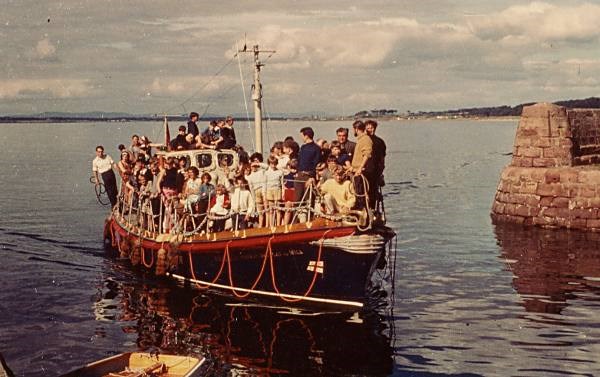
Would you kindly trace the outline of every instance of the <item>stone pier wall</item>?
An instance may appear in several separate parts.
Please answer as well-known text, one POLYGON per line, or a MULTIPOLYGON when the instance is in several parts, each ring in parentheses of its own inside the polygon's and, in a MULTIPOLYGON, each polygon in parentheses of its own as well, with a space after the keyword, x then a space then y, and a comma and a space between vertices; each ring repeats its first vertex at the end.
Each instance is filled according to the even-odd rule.
POLYGON ((524 108, 516 134, 511 164, 503 169, 492 207, 492 219, 496 222, 508 222, 554 228, 564 228, 600 231, 600 165, 594 165, 600 163, 600 110, 575 109, 569 110, 552 104, 542 103, 524 108))

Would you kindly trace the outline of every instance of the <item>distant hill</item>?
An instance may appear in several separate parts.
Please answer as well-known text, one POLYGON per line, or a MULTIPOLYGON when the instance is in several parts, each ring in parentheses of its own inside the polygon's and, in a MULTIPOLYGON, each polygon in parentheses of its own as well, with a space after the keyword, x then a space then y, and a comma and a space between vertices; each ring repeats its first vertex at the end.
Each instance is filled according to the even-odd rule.
MULTIPOLYGON (((529 103, 525 103, 514 106, 508 106, 506 105, 494 107, 466 108, 452 110, 428 112, 413 113, 418 116, 437 116, 460 117, 491 117, 514 116, 520 116, 522 112, 523 107, 534 104, 534 102, 529 103)), ((600 108, 600 98, 596 97, 589 97, 591 98, 558 101, 553 103, 568 108, 600 108)))

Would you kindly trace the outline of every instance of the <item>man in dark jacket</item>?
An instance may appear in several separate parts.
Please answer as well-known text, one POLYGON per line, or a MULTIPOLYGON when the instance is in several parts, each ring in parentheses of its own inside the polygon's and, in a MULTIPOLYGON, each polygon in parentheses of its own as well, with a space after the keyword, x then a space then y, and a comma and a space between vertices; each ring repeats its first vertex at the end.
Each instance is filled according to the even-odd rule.
POLYGON ((382 199, 380 195, 379 188, 383 182, 383 173, 385 168, 386 146, 385 142, 379 137, 375 135, 378 124, 375 120, 368 120, 365 122, 366 132, 371 138, 373 146, 373 152, 372 157, 373 159, 374 171, 370 181, 370 198, 374 208, 378 202, 382 199))
POLYGON ((199 130, 196 123, 198 121, 199 115, 199 114, 195 112, 191 112, 189 118, 190 116, 190 119, 187 124, 187 133, 193 135, 194 140, 199 133, 199 130))

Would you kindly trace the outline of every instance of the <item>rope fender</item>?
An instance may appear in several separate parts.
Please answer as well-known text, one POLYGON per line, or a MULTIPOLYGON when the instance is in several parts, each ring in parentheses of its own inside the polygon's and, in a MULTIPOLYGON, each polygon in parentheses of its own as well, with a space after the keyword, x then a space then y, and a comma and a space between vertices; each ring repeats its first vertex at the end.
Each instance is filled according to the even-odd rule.
MULTIPOLYGON (((275 271, 275 267, 271 243, 275 237, 274 235, 269 238, 263 258, 261 268, 249 291, 242 294, 236 291, 236 287, 233 281, 233 275, 231 263, 230 250, 229 245, 232 241, 227 242, 219 270, 216 275, 210 283, 206 285, 200 284, 195 274, 192 255, 191 251, 188 251, 188 258, 190 269, 190 273, 197 287, 204 289, 208 289, 213 284, 217 282, 223 272, 226 260, 228 267, 228 276, 231 292, 238 298, 243 298, 248 297, 253 289, 257 286, 265 272, 267 259, 269 260, 271 276, 271 281, 274 291, 278 294, 280 299, 287 302, 298 302, 309 296, 313 289, 318 275, 318 269, 315 267, 311 282, 302 297, 293 299, 287 298, 283 296, 277 285, 275 271)), ((323 244, 325 237, 332 229, 327 229, 320 238, 316 264, 318 265, 321 260, 322 254, 323 244)))
POLYGON ((280 291, 276 283, 276 280, 272 253, 271 242, 269 241, 267 245, 269 251, 269 255, 271 271, 272 286, 275 291, 283 301, 291 303, 301 301, 309 295, 314 287, 318 274, 318 268, 316 268, 321 260, 323 244, 326 234, 332 230, 330 229, 324 232, 319 242, 319 247, 317 255, 317 259, 313 275, 311 282, 309 286, 303 295, 299 298, 294 298, 292 299, 284 297, 280 291))

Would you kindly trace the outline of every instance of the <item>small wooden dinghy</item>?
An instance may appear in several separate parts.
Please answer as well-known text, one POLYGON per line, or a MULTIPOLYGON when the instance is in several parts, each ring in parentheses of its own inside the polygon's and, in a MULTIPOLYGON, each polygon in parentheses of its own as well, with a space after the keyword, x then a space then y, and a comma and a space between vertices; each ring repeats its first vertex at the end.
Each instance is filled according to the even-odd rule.
POLYGON ((205 359, 186 356, 166 355, 159 355, 144 353, 137 353, 124 353, 91 363, 81 368, 64 375, 61 377, 148 377, 152 376, 171 377, 176 377, 199 376, 199 370, 205 359))

